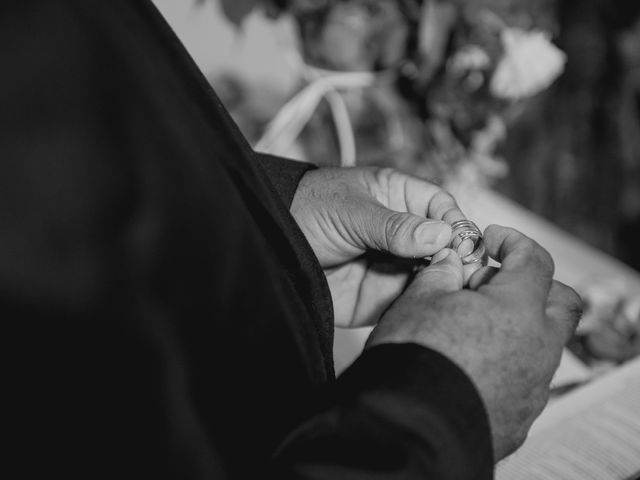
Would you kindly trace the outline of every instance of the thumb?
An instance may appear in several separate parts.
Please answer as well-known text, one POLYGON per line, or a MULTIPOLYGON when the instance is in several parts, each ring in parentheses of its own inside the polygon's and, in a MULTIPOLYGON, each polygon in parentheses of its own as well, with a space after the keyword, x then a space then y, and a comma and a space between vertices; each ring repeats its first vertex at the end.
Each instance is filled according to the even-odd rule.
POLYGON ((464 274, 463 266, 459 256, 452 250, 447 248, 440 251, 433 257, 430 265, 417 273, 407 290, 408 294, 419 296, 423 298, 454 292, 461 290, 463 286, 464 274))
POLYGON ((399 257, 423 257, 432 255, 447 246, 451 238, 451 228, 445 222, 434 220, 403 212, 397 212, 380 207, 371 222, 366 222, 364 237, 366 247, 388 252, 399 257))

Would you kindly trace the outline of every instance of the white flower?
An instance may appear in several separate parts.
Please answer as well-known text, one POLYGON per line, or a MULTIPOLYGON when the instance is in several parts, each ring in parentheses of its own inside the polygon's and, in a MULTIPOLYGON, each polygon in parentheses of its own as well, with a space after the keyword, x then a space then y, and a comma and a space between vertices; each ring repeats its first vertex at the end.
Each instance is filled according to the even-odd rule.
POLYGON ((502 31, 501 39, 503 44, 504 53, 497 66, 491 81, 490 88, 492 94, 499 98, 514 100, 534 95, 548 88, 563 71, 566 60, 566 54, 552 44, 547 33, 539 31, 526 31, 514 28, 507 28, 502 31))

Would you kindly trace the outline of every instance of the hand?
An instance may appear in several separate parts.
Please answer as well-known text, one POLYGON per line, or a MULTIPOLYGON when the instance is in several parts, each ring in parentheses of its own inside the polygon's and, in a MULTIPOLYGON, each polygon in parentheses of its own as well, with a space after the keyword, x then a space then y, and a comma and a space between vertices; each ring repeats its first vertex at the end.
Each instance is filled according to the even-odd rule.
MULTIPOLYGON (((596 358, 623 362, 640 355, 640 298, 636 297, 624 298, 618 298, 614 297, 602 302, 592 302, 587 309, 587 317, 591 317, 591 326, 582 332, 585 336, 585 343, 588 353, 596 358)), ((586 327, 585 322, 581 326, 586 327)))
MULTIPOLYGON (((404 288, 417 259, 433 255, 447 245, 451 239, 451 229, 448 224, 465 218, 452 196, 436 185, 391 169, 365 168, 327 168, 307 172, 301 180, 292 203, 291 212, 308 240, 325 271, 333 300, 336 326, 351 327, 375 324, 385 310, 404 288), (383 251, 390 255, 379 255, 383 251)), ((465 268, 467 279, 479 266, 471 265, 465 268)))
POLYGON ((532 240, 512 229, 492 226, 486 230, 484 237, 489 254, 502 262, 501 268, 483 267, 472 276, 469 289, 461 290, 463 279, 462 267, 458 256, 446 249, 434 257, 432 265, 419 272, 405 292, 391 307, 371 334, 367 347, 382 343, 417 343, 440 352, 459 365, 474 382, 485 404, 491 425, 496 461, 511 453, 523 442, 532 423, 547 403, 551 379, 559 363, 562 349, 574 331, 581 313, 581 299, 571 288, 552 280, 553 262, 548 253, 532 240))

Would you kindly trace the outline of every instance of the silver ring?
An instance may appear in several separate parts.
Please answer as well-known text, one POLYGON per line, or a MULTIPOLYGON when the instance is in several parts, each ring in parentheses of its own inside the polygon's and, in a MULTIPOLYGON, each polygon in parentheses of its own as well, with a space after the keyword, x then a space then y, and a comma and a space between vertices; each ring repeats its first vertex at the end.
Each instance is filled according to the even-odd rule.
POLYGON ((466 265, 476 263, 487 264, 487 255, 481 231, 472 221, 464 219, 451 224, 452 232, 452 236, 450 244, 450 248, 459 253, 458 249, 465 240, 470 239, 473 243, 473 250, 469 253, 461 257, 462 263, 466 265))

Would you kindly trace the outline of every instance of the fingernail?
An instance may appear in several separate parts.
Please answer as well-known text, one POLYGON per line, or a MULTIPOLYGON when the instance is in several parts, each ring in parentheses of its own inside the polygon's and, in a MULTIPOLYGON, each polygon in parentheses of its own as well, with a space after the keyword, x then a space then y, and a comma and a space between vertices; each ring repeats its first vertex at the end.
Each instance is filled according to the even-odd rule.
POLYGON ((453 253, 454 252, 450 249, 446 248, 441 250, 432 257, 431 264, 439 263, 439 262, 443 261, 448 258, 451 253, 453 253))
POLYGON ((430 222, 425 222, 416 228, 415 233, 415 237, 418 242, 429 244, 439 244, 446 245, 449 241, 451 234, 450 227, 445 222, 435 221, 430 222))
POLYGON ((466 256, 471 254, 474 250, 475 247, 473 239, 467 238, 462 241, 458 247, 457 250, 458 255, 462 258, 466 256))

